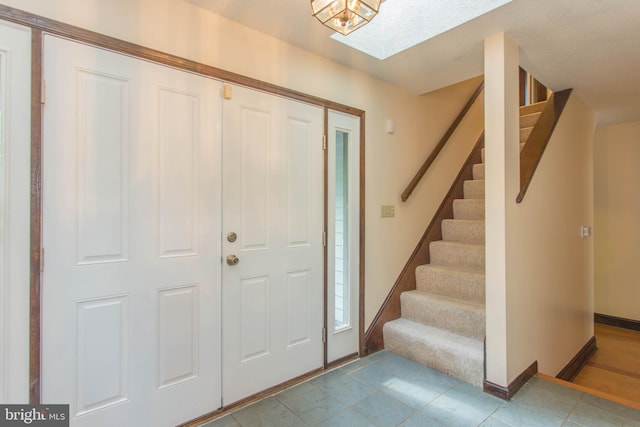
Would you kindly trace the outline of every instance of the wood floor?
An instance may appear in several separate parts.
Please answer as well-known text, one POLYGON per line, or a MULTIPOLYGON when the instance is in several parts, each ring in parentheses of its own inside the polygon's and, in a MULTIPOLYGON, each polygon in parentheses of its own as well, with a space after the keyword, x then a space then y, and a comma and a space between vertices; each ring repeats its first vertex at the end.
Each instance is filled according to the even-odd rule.
POLYGON ((632 401, 640 405, 640 332, 632 331, 604 325, 595 324, 595 333, 598 350, 573 381, 573 383, 612 395, 619 398, 632 401))

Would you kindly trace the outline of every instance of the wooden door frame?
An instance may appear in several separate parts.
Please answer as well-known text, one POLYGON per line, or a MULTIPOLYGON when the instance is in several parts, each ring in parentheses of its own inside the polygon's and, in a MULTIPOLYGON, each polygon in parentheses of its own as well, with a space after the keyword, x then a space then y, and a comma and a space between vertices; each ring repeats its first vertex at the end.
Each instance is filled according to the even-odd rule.
MULTIPOLYGON (((42 304, 41 300, 42 196, 42 166, 43 62, 43 39, 45 34, 57 36, 189 72, 235 84, 252 88, 291 99, 323 107, 325 112, 325 135, 328 109, 343 112, 360 118, 360 237, 359 320, 359 342, 360 354, 364 354, 363 350, 364 324, 365 212, 365 111, 360 109, 317 97, 166 53, 27 12, 0 4, 0 19, 30 28, 32 36, 31 63, 31 175, 30 232, 30 320, 29 401, 32 405, 41 403, 41 320, 42 304)), ((326 251, 325 253, 325 327, 326 325, 326 251)), ((325 214, 324 231, 327 231, 327 219, 325 214)), ((327 165, 325 160, 324 174, 326 179, 327 165)), ((325 346, 325 367, 326 365, 326 344, 325 346)))

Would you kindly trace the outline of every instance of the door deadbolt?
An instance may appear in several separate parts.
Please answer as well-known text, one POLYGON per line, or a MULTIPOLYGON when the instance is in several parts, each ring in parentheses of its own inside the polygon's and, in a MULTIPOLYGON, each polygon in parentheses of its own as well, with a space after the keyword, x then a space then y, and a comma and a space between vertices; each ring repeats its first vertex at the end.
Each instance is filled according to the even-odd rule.
POLYGON ((227 235, 227 240, 232 243, 236 241, 237 240, 237 236, 235 232, 229 232, 227 235))
POLYGON ((231 266, 237 265, 239 262, 239 258, 235 255, 228 255, 226 259, 227 264, 231 266))

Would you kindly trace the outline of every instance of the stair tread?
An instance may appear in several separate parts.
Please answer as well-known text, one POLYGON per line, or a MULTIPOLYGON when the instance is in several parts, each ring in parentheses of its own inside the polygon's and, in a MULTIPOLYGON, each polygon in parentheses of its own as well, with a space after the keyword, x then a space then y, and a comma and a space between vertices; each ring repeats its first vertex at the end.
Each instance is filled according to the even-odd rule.
POLYGON ((388 350, 465 381, 477 387, 482 387, 484 365, 484 341, 457 334, 435 327, 401 318, 385 323, 383 331, 385 346, 388 350))
POLYGON ((479 352, 479 358, 483 359, 484 346, 482 340, 471 338, 429 325, 427 325, 404 318, 399 318, 385 323, 385 327, 388 325, 401 326, 406 328, 408 332, 418 332, 424 341, 430 341, 435 338, 444 339, 447 343, 446 347, 451 348, 459 348, 457 347, 467 348, 475 352, 479 352))
MULTIPOLYGON (((451 271, 455 271, 465 273, 471 273, 478 274, 483 276, 485 275, 485 271, 481 269, 465 267, 463 266, 454 266, 436 263, 432 263, 427 265, 436 268, 447 269, 451 271)), ((484 246, 483 244, 479 246, 484 246)))
POLYGON ((443 222, 447 222, 451 223, 453 222, 457 223, 474 224, 484 224, 486 220, 478 219, 466 219, 446 218, 448 219, 443 219, 443 222))
POLYGON ((434 301, 438 303, 449 304, 462 308, 479 312, 485 312, 485 304, 475 302, 453 297, 438 294, 419 290, 412 290, 410 291, 403 292, 403 296, 405 294, 411 298, 416 298, 434 301))
POLYGON ((437 269, 443 271, 453 272, 457 272, 465 274, 475 275, 485 277, 485 272, 473 269, 467 269, 445 265, 430 263, 432 264, 425 264, 417 267, 418 269, 423 268, 437 269))
POLYGON ((454 241, 439 240, 431 242, 432 246, 433 244, 440 245, 445 245, 469 247, 479 248, 480 247, 484 247, 485 245, 484 243, 480 243, 462 242, 454 241))

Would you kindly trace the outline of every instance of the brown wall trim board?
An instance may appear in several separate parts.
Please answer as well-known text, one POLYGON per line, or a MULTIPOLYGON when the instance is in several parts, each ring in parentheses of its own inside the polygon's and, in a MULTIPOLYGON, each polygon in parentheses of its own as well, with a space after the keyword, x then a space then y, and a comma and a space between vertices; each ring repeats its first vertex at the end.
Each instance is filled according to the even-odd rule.
POLYGON ((537 360, 517 377, 506 387, 484 380, 483 385, 483 391, 494 396, 504 400, 510 400, 521 388, 525 384, 534 376, 538 373, 538 369, 537 360))
MULTIPOLYGON (((323 273, 324 275, 323 282, 323 366, 326 370, 328 366, 328 333, 329 329, 328 324, 328 265, 328 256, 329 244, 323 246, 323 273)), ((328 222, 329 224, 328 201, 328 195, 329 191, 328 182, 328 174, 329 168, 328 149, 323 149, 323 185, 324 189, 323 200, 323 235, 328 237, 329 233, 328 222)), ((328 118, 329 110, 325 107, 323 110, 323 148, 328 148, 328 118)))
POLYGON ((640 331, 640 321, 612 316, 598 313, 594 313, 594 319, 595 323, 626 329, 634 331, 640 331))
POLYGON ((563 369, 556 375, 556 378, 570 382, 575 378, 582 368, 584 366, 597 350, 596 341, 595 336, 588 340, 588 341, 563 369))
POLYGON ((360 115, 360 149, 359 153, 360 177, 360 183, 359 194, 360 198, 359 215, 359 298, 359 305, 360 309, 358 314, 359 318, 359 353, 361 357, 365 354, 365 334, 364 330, 365 316, 364 308, 365 306, 365 257, 366 253, 365 242, 365 187, 365 151, 366 147, 365 140, 366 114, 363 110, 360 115))
POLYGON ((231 72, 215 67, 183 58, 88 30, 36 15, 4 5, 0 5, 0 19, 16 23, 39 30, 48 34, 56 35, 138 58, 222 80, 231 83, 258 89, 263 91, 308 103, 323 106, 335 110, 358 116, 365 111, 359 109, 255 79, 231 72))
POLYGON ((42 42, 43 36, 42 31, 35 29, 32 32, 31 61, 31 170, 30 221, 30 315, 29 384, 29 404, 40 404, 41 337, 40 323, 41 319, 41 256, 42 238, 41 227, 42 201, 41 194, 42 184, 41 179, 42 155, 41 151, 42 145, 42 42))
POLYGON ((472 178, 472 167, 474 163, 480 163, 481 148, 484 144, 484 133, 482 133, 449 190, 426 230, 400 274, 365 335, 364 347, 361 352, 361 356, 375 352, 384 348, 382 328, 386 322, 400 317, 400 294, 405 291, 416 289, 415 268, 421 265, 429 263, 429 244, 433 241, 442 240, 441 224, 443 219, 453 218, 453 199, 463 198, 463 189, 464 181, 472 178))

